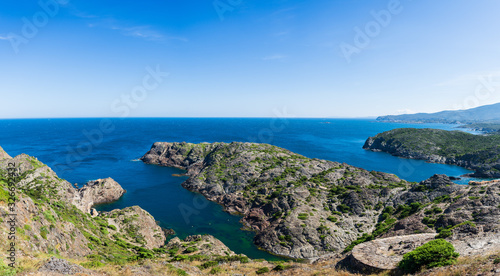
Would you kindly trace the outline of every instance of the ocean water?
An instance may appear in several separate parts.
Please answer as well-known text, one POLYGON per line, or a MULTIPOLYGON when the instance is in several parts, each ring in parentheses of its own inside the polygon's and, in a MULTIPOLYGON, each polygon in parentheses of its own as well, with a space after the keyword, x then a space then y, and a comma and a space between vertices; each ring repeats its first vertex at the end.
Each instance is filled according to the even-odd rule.
MULTIPOLYGON (((193 234, 211 234, 223 241, 229 248, 237 253, 242 253, 252 258, 279 259, 257 248, 251 243, 255 233, 240 230, 239 218, 225 213, 219 205, 208 201, 200 195, 187 191, 180 184, 187 178, 172 176, 183 172, 177 169, 144 164, 137 159, 147 152, 153 143, 158 141, 179 142, 218 142, 247 141, 273 144, 309 157, 342 162, 369 170, 375 170, 395 174, 408 181, 421 181, 437 173, 452 176, 460 176, 470 171, 459 167, 398 158, 383 153, 366 151, 361 148, 367 138, 381 132, 402 127, 456 129, 455 125, 433 124, 408 124, 382 123, 366 119, 325 119, 235 118, 143 118, 109 119, 92 118, 88 119, 32 119, 0 120, 0 145, 12 156, 24 153, 34 156, 51 167, 60 177, 81 185, 92 179, 111 177, 120 183, 127 192, 118 202, 99 206, 99 211, 138 205, 152 214, 159 222, 162 227, 174 229, 180 238, 193 234)), ((464 179, 461 183, 467 183, 469 179, 464 179)))

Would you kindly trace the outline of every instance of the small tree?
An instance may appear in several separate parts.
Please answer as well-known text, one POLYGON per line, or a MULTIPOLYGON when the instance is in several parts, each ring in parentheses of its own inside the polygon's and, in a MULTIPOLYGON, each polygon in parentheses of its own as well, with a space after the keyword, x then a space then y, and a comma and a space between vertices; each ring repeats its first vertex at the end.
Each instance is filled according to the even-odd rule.
POLYGON ((419 247, 412 251, 407 253, 403 256, 403 260, 398 264, 399 268, 408 273, 413 273, 419 271, 422 267, 430 268, 451 265, 455 263, 457 258, 459 255, 455 250, 452 244, 442 239, 437 239, 429 242, 419 247))

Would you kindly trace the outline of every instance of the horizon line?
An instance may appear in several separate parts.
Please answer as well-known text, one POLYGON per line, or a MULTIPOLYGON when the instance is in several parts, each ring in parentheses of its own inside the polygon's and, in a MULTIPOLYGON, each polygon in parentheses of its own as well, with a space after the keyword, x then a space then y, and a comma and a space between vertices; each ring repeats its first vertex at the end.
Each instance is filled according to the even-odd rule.
POLYGON ((185 116, 180 117, 124 117, 126 118, 120 117, 37 117, 15 118, 0 118, 0 120, 21 120, 26 119, 26 120, 49 119, 375 119, 380 116, 346 117, 286 117, 267 117, 263 116, 261 117, 257 116, 253 117, 213 117, 209 116, 205 117, 185 116))

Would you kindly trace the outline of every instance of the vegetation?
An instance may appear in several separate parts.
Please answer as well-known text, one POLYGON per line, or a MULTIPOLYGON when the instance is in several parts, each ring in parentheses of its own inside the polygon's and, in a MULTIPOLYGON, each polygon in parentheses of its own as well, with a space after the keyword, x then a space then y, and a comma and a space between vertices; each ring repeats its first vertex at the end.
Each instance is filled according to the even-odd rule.
POLYGON ((408 273, 414 273, 424 268, 430 268, 451 265, 455 263, 459 254, 455 250, 452 244, 442 239, 437 239, 429 242, 419 247, 412 251, 407 253, 403 256, 403 260, 398 264, 399 268, 408 273))
POLYGON ((266 273, 270 271, 269 268, 265 267, 261 267, 263 268, 259 268, 256 272, 256 274, 262 274, 266 273))
POLYGON ((457 165, 468 164, 466 168, 474 169, 483 176, 500 174, 499 167, 494 167, 500 163, 500 135, 475 135, 460 131, 451 131, 432 129, 425 129, 403 128, 389 131, 376 135, 373 139, 378 142, 370 147, 383 150, 392 147, 391 154, 400 155, 405 155, 409 153, 415 156, 419 156, 423 159, 427 159, 423 156, 440 156, 446 158, 450 164, 456 163, 457 165), (379 148, 382 142, 384 142, 384 148, 379 148))

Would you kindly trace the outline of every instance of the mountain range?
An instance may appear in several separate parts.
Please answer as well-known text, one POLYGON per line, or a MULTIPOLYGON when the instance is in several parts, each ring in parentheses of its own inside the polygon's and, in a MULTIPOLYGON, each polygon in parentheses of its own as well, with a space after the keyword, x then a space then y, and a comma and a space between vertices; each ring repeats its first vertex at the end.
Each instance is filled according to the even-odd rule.
POLYGON ((421 113, 413 114, 395 115, 381 116, 377 118, 378 121, 389 122, 421 123, 458 123, 463 124, 486 123, 484 122, 493 123, 500 123, 500 103, 495 103, 497 104, 486 105, 464 110, 457 110, 455 111, 451 110, 434 113, 421 113))

